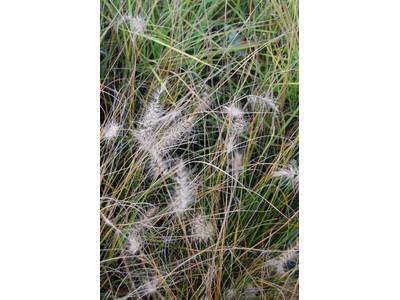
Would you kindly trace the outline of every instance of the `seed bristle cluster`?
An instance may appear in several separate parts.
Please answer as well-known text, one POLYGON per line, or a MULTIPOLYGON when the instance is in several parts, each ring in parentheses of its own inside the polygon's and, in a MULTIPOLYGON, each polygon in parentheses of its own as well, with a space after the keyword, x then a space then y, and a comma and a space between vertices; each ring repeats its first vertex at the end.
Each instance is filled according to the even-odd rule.
POLYGON ((143 243, 143 241, 141 235, 141 229, 133 227, 131 227, 128 233, 125 244, 125 250, 132 255, 134 255, 138 254, 141 250, 143 243))
POLYGON ((110 142, 116 139, 119 135, 122 125, 121 125, 114 121, 111 122, 106 126, 102 139, 107 141, 110 142))
POLYGON ((276 258, 272 259, 268 261, 268 264, 274 268, 277 275, 283 275, 286 271, 286 265, 298 256, 299 250, 299 245, 297 241, 295 244, 286 250, 279 256, 276 258))
POLYGON ((149 280, 145 280, 143 285, 142 286, 143 294, 146 295, 155 294, 158 290, 160 286, 161 282, 161 281, 158 275, 153 275, 149 280))
POLYGON ((299 182, 299 169, 296 165, 296 161, 292 159, 292 161, 282 168, 279 168, 271 173, 271 178, 277 177, 281 177, 286 184, 287 185, 291 185, 298 186, 299 182))
MULTIPOLYGON (((132 31, 140 34, 143 33, 145 28, 146 22, 145 18, 141 16, 131 16, 128 14, 118 18, 118 20, 116 22, 117 26, 118 26, 123 23, 127 24, 131 29, 132 31)), ((132 37, 134 39, 137 37, 133 34, 132 37)))
POLYGON ((238 144, 240 140, 240 134, 244 132, 248 124, 246 119, 244 110, 234 103, 229 103, 231 104, 223 106, 224 118, 228 126, 226 140, 226 150, 228 154, 232 152, 236 149, 238 144))
POLYGON ((214 237, 216 233, 215 227, 213 223, 210 221, 206 221, 203 216, 199 213, 193 220, 192 222, 191 237, 195 240, 202 240, 206 242, 208 240, 214 237))
POLYGON ((171 204, 172 209, 176 214, 180 214, 186 212, 192 204, 194 200, 195 185, 190 181, 189 174, 186 168, 185 168, 183 160, 180 160, 176 174, 173 178, 176 183, 175 192, 171 204))

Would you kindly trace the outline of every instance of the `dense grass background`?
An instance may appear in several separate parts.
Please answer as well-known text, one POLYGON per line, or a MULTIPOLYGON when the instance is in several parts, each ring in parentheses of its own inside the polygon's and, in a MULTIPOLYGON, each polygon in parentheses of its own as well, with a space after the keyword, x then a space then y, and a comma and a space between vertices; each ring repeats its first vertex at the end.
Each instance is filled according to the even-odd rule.
POLYGON ((276 175, 278 171, 292 166, 298 169, 299 153, 298 133, 299 101, 298 1, 101 1, 100 20, 101 145, 100 204, 101 215, 100 234, 101 260, 100 269, 101 299, 138 299, 152 297, 159 299, 298 299, 298 257, 299 223, 298 184, 276 175), (141 150, 135 135, 157 88, 167 81, 166 89, 160 96, 163 111, 177 111, 197 119, 186 139, 180 138, 168 155, 171 165, 182 159, 190 172, 188 176, 196 189, 193 204, 187 213, 180 215, 171 213, 168 209, 174 194, 173 174, 169 176, 152 176, 148 155, 141 150), (226 141, 232 126, 226 118, 223 107, 231 104, 244 109, 243 118, 248 126, 240 133, 234 155, 226 150, 226 141), (192 221, 200 214, 215 230, 215 234, 204 240, 192 240, 192 221), (133 229, 143 242, 140 253, 130 253, 126 242, 133 229), (251 103, 252 96, 274 99, 278 113, 268 105, 258 106, 251 103), (118 124, 118 134, 111 139, 104 139, 111 124, 118 124), (144 32, 135 31, 134 16, 144 19, 144 32), (239 168, 234 168, 234 159, 238 152, 242 157, 239 168), (278 261, 283 262, 284 270, 278 270, 276 266, 278 261))

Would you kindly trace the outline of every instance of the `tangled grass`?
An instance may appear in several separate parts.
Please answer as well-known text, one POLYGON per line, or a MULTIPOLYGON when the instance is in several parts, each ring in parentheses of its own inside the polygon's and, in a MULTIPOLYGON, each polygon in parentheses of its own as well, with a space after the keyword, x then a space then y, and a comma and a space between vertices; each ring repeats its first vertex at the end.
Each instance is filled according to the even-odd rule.
POLYGON ((298 67, 298 1, 165 1, 123 1, 101 0, 100 77, 101 118, 100 139, 100 299, 298 299, 299 196, 298 67))

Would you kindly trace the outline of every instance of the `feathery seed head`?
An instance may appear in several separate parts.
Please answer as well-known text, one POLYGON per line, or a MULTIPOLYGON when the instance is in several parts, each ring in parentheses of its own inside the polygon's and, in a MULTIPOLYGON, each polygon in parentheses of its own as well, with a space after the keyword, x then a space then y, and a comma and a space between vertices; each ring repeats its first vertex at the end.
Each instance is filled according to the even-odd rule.
POLYGON ((208 221, 206 224, 206 231, 209 237, 214 237, 216 233, 216 229, 214 225, 211 221, 208 221))
POLYGON ((151 94, 151 98, 153 98, 155 100, 159 100, 161 96, 162 92, 161 88, 160 87, 156 87, 158 88, 155 88, 151 94))
POLYGON ((190 193, 185 190, 182 187, 181 189, 177 189, 172 204, 173 211, 177 214, 183 213, 188 210, 188 209, 192 203, 192 199, 190 193))
POLYGON ((114 121, 112 121, 107 127, 103 136, 103 139, 107 141, 111 141, 115 139, 119 134, 119 132, 122 127, 121 125, 114 121))
POLYGON ((168 83, 168 79, 165 80, 165 81, 161 83, 160 88, 160 89, 162 93, 165 89, 166 90, 167 85, 168 83))
POLYGON ((196 240, 201 240, 206 241, 212 237, 214 237, 216 233, 215 227, 211 221, 205 222, 201 214, 198 214, 195 218, 192 223, 192 228, 191 230, 192 238, 196 240))
POLYGON ((226 292, 225 297, 224 299, 228 300, 232 300, 233 298, 233 296, 234 298, 236 294, 235 290, 231 289, 228 289, 226 292))
POLYGON ((178 214, 185 212, 189 208, 193 201, 193 196, 194 190, 193 192, 194 187, 189 178, 189 174, 184 165, 183 160, 180 160, 180 162, 178 165, 178 169, 176 174, 173 178, 177 183, 173 200, 171 204, 174 212, 178 214))
POLYGON ((229 139, 227 143, 226 144, 227 153, 229 154, 230 153, 234 150, 237 142, 237 138, 235 136, 231 135, 230 137, 229 135, 229 139))
POLYGON ((150 280, 146 280, 143 285, 142 287, 143 291, 144 294, 147 295, 156 293, 160 285, 161 281, 159 277, 160 276, 155 275, 153 276, 152 276, 150 280))
POLYGON ((275 112, 279 112, 279 108, 277 106, 275 102, 276 102, 276 99, 271 98, 267 96, 264 96, 262 99, 262 101, 271 107, 275 112))
POLYGON ((140 252, 143 241, 139 233, 139 230, 136 228, 131 227, 128 233, 127 240, 126 239, 125 247, 126 251, 134 255, 139 252, 140 252))
POLYGON ((163 121, 168 123, 169 122, 176 118, 180 117, 181 115, 181 111, 179 109, 175 109, 170 112, 166 114, 161 118, 159 120, 160 122, 163 121))
POLYGON ((139 33, 139 34, 144 32, 145 24, 146 24, 146 20, 141 16, 136 16, 138 17, 131 17, 130 20, 132 23, 132 30, 139 33))
POLYGON ((151 93, 151 97, 155 100, 159 100, 161 95, 165 90, 168 83, 168 80, 164 80, 166 81, 162 82, 160 86, 154 89, 155 90, 151 93))
POLYGON ((277 275, 282 275, 286 272, 285 269, 286 264, 291 261, 298 255, 299 251, 299 245, 297 241, 296 244, 292 246, 281 254, 281 255, 276 258, 269 260, 268 263, 274 268, 277 275))
POLYGON ((264 107, 266 105, 271 107, 275 112, 279 112, 279 108, 276 105, 276 99, 273 98, 268 95, 270 94, 263 94, 261 95, 249 95, 247 99, 251 106, 253 110, 255 110, 259 108, 260 106, 264 107))
POLYGON ((158 122, 161 111, 161 104, 159 100, 153 100, 148 102, 145 110, 138 130, 134 134, 140 145, 141 149, 148 151, 152 148, 152 144, 154 141, 154 134, 155 128, 158 122))
POLYGON ((132 26, 132 30, 136 32, 141 33, 144 31, 145 23, 146 25, 146 20, 141 16, 133 17, 129 15, 124 15, 116 21, 116 24, 119 25, 123 23, 127 23, 131 22, 132 26))
MULTIPOLYGON (((128 15, 124 15, 116 21, 116 25, 119 26, 120 24, 125 23, 131 27, 131 29, 134 33, 130 34, 133 41, 137 40, 136 39, 136 34, 140 34, 144 32, 144 29, 146 24, 146 20, 141 16, 131 17, 133 16, 128 15)), ((118 26, 116 29, 118 33, 118 26)))
POLYGON ((167 150, 173 146, 176 146, 177 143, 185 141, 190 135, 190 132, 192 128, 195 123, 195 118, 194 116, 190 116, 184 118, 176 123, 170 127, 168 129, 164 134, 158 145, 160 149, 164 149, 167 150))
POLYGON ((275 270, 277 275, 283 275, 285 272, 284 264, 283 263, 279 263, 275 265, 275 270))
POLYGON ((226 115, 227 123, 231 125, 231 130, 236 134, 243 132, 247 125, 247 122, 245 118, 245 113, 243 109, 238 106, 234 103, 231 103, 231 104, 223 106, 223 109, 226 115))
POLYGON ((282 177, 286 183, 287 187, 288 186, 292 184, 297 187, 299 183, 299 169, 300 168, 296 167, 296 162, 297 161, 293 160, 283 168, 276 170, 271 173, 271 177, 282 177))
POLYGON ((140 124, 142 128, 152 130, 158 121, 159 116, 161 112, 161 105, 160 101, 156 98, 155 99, 149 102, 148 103, 145 110, 143 117, 140 124))
POLYGON ((223 108, 229 119, 240 118, 242 117, 244 113, 243 109, 242 109, 233 103, 232 104, 223 106, 223 108))
POLYGON ((151 175, 155 178, 159 177, 160 176, 168 176, 170 172, 170 167, 168 161, 163 157, 163 153, 155 148, 154 147, 151 143, 147 143, 148 148, 147 149, 151 156, 149 162, 149 167, 151 171, 151 175))
POLYGON ((243 169, 243 155, 239 151, 235 151, 232 163, 233 170, 235 173, 238 172, 243 169))
POLYGON ((230 127, 228 127, 227 136, 227 141, 225 146, 228 154, 232 152, 236 147, 240 140, 239 134, 243 132, 247 126, 247 122, 245 118, 245 113, 243 109, 235 105, 235 103, 231 103, 231 104, 222 107, 225 113, 225 117, 226 121, 230 127))
POLYGON ((259 102, 258 100, 258 96, 256 95, 249 95, 247 98, 248 103, 252 106, 253 110, 259 102))

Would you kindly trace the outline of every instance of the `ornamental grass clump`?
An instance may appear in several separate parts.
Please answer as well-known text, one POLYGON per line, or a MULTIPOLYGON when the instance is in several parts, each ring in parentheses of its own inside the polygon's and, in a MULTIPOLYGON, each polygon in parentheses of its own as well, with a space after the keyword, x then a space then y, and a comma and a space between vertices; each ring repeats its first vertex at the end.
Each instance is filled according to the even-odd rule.
POLYGON ((298 2, 283 3, 238 1, 234 3, 198 1, 121 1, 101 0, 100 80, 100 299, 186 299, 298 299, 299 237, 299 186, 298 16, 298 2))

